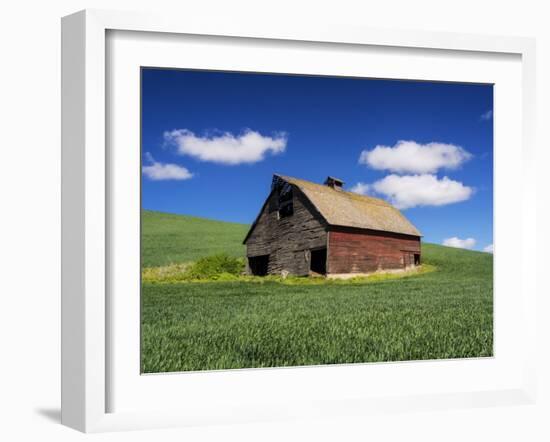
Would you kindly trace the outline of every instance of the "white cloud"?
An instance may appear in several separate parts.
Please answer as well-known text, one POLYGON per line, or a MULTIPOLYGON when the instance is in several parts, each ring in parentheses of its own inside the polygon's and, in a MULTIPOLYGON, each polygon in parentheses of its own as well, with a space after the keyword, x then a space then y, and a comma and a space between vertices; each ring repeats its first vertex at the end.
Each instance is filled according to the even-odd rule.
POLYGON ((258 162, 264 159, 267 153, 274 155, 279 154, 285 151, 287 142, 287 137, 285 133, 279 133, 271 137, 262 135, 255 131, 247 130, 240 135, 234 135, 227 132, 219 135, 205 136, 201 137, 186 129, 179 129, 164 133, 165 142, 175 145, 179 154, 191 156, 201 161, 212 162, 227 165, 249 164, 258 162))
POLYGON ((460 182, 452 180, 447 177, 439 179, 434 175, 427 174, 419 175, 410 175, 400 176, 391 174, 380 180, 373 183, 370 187, 377 193, 383 195, 393 203, 398 209, 405 209, 418 206, 440 206, 467 200, 473 194, 474 189, 465 185, 460 182))
POLYGON ((452 237, 450 238, 444 239, 443 244, 445 246, 446 246, 465 249, 473 249, 477 241, 473 238, 461 239, 457 237, 452 237))
POLYGON ((493 116, 493 112, 492 110, 488 110, 480 116, 480 118, 482 121, 486 121, 491 120, 493 116))
POLYGON ((398 141, 393 147, 381 145, 377 145, 373 150, 363 150, 360 155, 359 162, 377 170, 388 170, 398 173, 413 173, 417 174, 434 173, 440 168, 451 169, 456 169, 473 156, 461 147, 452 144, 438 143, 419 144, 414 141, 398 141))
POLYGON ((489 253, 493 253, 494 251, 494 246, 495 245, 491 244, 487 246, 482 250, 485 252, 489 253))
POLYGON ((149 153, 146 153, 146 159, 151 164, 142 166, 142 173, 150 179, 155 181, 166 180, 186 180, 192 178, 193 174, 186 168, 175 164, 157 162, 149 153))
POLYGON ((367 195, 372 187, 370 185, 362 182, 358 182, 352 187, 348 190, 351 192, 363 195, 367 195))

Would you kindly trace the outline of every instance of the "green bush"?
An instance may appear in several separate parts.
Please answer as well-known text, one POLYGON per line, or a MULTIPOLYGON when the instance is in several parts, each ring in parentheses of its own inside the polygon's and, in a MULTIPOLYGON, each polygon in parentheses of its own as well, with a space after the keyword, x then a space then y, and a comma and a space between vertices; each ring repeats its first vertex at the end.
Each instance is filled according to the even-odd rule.
POLYGON ((225 254, 219 254, 201 258, 190 266, 185 273, 186 278, 191 279, 217 279, 221 276, 224 279, 228 279, 227 276, 230 275, 239 276, 244 270, 244 260, 240 258, 231 257, 225 254))

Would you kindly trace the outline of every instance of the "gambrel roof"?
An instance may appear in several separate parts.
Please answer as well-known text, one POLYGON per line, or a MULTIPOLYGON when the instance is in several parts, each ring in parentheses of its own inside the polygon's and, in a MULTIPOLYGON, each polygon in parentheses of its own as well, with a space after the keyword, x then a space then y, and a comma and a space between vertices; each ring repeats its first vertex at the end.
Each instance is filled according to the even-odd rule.
POLYGON ((273 181, 279 179, 285 181, 297 187, 309 200, 329 225, 383 231, 418 236, 422 235, 411 222, 398 210, 389 203, 381 199, 362 195, 300 179, 276 174, 273 181))

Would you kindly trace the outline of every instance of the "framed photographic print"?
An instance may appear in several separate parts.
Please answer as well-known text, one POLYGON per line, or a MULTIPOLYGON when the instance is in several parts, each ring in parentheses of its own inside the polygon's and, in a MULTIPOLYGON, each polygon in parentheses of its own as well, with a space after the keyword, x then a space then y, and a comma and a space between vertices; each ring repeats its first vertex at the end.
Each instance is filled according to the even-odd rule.
POLYGON ((533 159, 534 48, 529 39, 334 28, 269 29, 234 23, 221 28, 198 22, 182 26, 171 18, 87 10, 63 19, 63 423, 83 431, 196 425, 401 410, 528 403, 534 395, 533 338, 536 291, 526 257, 535 247, 532 206, 534 184, 529 172, 533 159), (522 185, 507 176, 521 164, 522 185))
POLYGON ((493 85, 420 81, 152 68, 141 68, 142 197, 141 204, 141 351, 142 373, 482 357, 493 356, 492 230, 493 159, 493 85))

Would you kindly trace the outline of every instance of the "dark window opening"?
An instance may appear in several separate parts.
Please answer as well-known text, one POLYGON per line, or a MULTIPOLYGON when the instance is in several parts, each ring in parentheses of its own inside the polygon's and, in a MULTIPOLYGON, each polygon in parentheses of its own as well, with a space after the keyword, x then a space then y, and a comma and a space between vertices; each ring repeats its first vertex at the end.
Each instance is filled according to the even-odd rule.
POLYGON ((268 211, 270 214, 274 212, 277 212, 279 207, 278 204, 278 199, 276 195, 271 198, 270 198, 268 206, 268 211))
POLYGON ((279 192, 278 205, 279 209, 279 219, 284 218, 293 215, 293 197, 292 186, 286 182, 281 188, 279 192))
POLYGON ((267 275, 268 271, 269 259, 269 255, 260 255, 262 256, 249 257, 248 260, 250 270, 253 275, 259 276, 263 276, 267 275))
POLYGON ((326 274, 327 249, 323 248, 324 249, 311 250, 310 263, 310 267, 311 271, 320 274, 326 274))
POLYGON ((420 265, 420 254, 414 254, 414 265, 416 266, 420 265))

